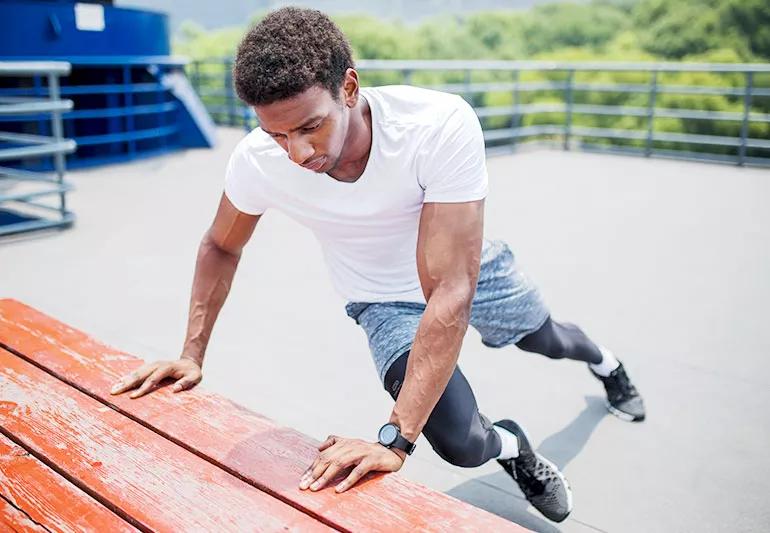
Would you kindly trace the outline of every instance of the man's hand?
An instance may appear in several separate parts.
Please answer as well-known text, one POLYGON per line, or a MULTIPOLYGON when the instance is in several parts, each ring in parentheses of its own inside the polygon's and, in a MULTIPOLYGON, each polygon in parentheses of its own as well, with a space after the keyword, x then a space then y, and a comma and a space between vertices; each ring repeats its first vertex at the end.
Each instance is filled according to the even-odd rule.
POLYGON ((202 377, 201 367, 194 361, 184 358, 177 360, 156 362, 147 364, 120 379, 113 387, 110 392, 114 395, 139 387, 130 395, 130 399, 137 398, 153 390, 163 379, 170 378, 176 380, 172 390, 176 392, 191 388, 201 381, 202 377))
POLYGON ((349 439, 331 435, 318 448, 320 453, 309 469, 304 473, 300 481, 300 489, 304 490, 309 487, 312 491, 320 490, 331 480, 350 467, 354 467, 348 476, 336 486, 336 490, 339 494, 351 487, 370 471, 396 472, 401 468, 405 459, 405 452, 387 448, 378 443, 367 442, 359 439, 349 439))

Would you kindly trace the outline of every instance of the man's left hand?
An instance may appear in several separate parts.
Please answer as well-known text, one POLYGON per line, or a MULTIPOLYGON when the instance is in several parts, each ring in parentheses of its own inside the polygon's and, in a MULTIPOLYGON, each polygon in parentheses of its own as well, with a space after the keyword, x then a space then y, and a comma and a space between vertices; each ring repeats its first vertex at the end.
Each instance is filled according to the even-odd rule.
POLYGON ((400 450, 390 449, 378 443, 367 442, 359 439, 350 439, 330 435, 318 448, 320 453, 308 470, 302 476, 299 487, 303 490, 310 488, 313 492, 322 489, 326 484, 348 468, 354 467, 348 476, 336 486, 336 491, 340 493, 351 487, 370 471, 396 472, 402 467, 406 454, 400 450))

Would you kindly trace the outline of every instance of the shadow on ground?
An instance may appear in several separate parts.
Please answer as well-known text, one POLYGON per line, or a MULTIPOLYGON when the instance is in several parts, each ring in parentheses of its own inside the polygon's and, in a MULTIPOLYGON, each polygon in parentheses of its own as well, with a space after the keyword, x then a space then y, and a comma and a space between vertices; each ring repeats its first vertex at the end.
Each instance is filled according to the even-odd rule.
MULTIPOLYGON (((555 533, 560 531, 556 525, 541 517, 536 510, 532 509, 514 482, 503 470, 499 472, 470 480, 449 490, 447 494, 518 524, 533 531, 544 533, 555 533)), ((554 463, 562 470, 577 456, 587 443, 595 429, 607 413, 603 398, 596 396, 586 396, 586 406, 573 421, 561 430, 543 440, 537 451, 554 463)))

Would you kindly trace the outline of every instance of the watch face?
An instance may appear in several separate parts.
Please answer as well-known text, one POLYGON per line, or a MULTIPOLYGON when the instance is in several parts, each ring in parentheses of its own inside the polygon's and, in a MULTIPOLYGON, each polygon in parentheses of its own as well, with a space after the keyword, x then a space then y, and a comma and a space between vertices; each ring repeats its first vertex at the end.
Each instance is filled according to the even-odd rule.
POLYGON ((398 430, 395 425, 391 424, 385 424, 381 429, 379 435, 379 441, 384 445, 388 446, 394 443, 398 436, 398 430))

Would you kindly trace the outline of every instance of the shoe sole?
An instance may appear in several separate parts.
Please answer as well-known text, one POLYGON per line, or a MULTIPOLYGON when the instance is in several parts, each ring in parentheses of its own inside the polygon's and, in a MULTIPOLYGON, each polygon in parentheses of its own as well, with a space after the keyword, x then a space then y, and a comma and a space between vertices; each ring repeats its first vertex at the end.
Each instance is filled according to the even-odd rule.
POLYGON ((645 416, 637 417, 624 412, 612 406, 609 402, 605 400, 605 405, 608 411, 615 416, 620 419, 625 421, 634 422, 640 422, 645 420, 645 416))
MULTIPOLYGON (((550 520, 558 523, 565 520, 573 510, 573 506, 572 491, 569 483, 559 468, 543 456, 531 448, 531 441, 527 432, 525 429, 517 424, 519 428, 530 447, 531 453, 536 453, 540 460, 549 466, 555 473, 565 488, 565 491, 567 495, 567 505, 568 509, 566 515, 561 520, 557 520, 546 517, 542 512, 538 510, 545 517, 550 520)), ((508 431, 511 431, 503 426, 499 426, 508 431)), ((527 501, 535 507, 528 499, 527 501)), ((518 482, 513 478, 514 483, 518 482)))
POLYGON ((565 520, 573 510, 573 505, 572 490, 568 481, 559 468, 543 456, 539 454, 537 454, 540 460, 552 468, 563 485, 567 496, 567 511, 563 518, 559 519, 555 519, 549 518, 549 520, 559 523, 565 520))

